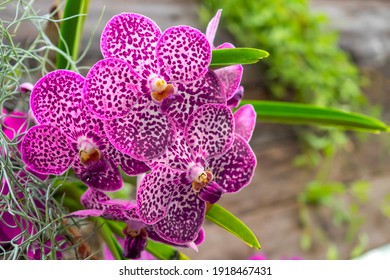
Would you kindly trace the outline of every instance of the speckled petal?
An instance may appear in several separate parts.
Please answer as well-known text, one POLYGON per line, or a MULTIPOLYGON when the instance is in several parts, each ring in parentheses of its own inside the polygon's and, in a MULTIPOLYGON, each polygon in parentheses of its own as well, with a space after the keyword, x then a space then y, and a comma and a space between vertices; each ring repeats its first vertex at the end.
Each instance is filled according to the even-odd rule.
POLYGON ((59 175, 65 172, 71 164, 76 153, 67 137, 57 128, 49 125, 39 125, 31 128, 26 134, 23 139, 21 147, 22 151, 22 159, 27 166, 34 171, 43 174, 52 174, 59 175))
POLYGON ((117 59, 110 58, 108 59, 101 60, 92 67, 86 76, 84 88, 84 102, 95 115, 103 119, 111 119, 123 116, 127 114, 135 102, 140 92, 140 83, 141 78, 132 70, 129 64, 124 61, 117 59))
POLYGON ((124 172, 125 173, 130 176, 133 176, 145 173, 146 172, 150 171, 150 167, 143 162, 135 159, 127 155, 122 153, 116 149, 110 144, 109 143, 109 147, 106 152, 106 155, 112 159, 115 163, 121 167, 124 172))
POLYGON ((205 169, 209 170, 213 173, 215 182, 224 190, 229 193, 238 191, 242 188, 249 184, 253 176, 256 165, 256 157, 249 145, 241 136, 235 134, 235 140, 231 148, 226 153, 221 156, 213 158, 209 158, 206 163, 205 169))
POLYGON ((181 187, 178 181, 178 173, 166 166, 162 165, 158 165, 153 169, 151 173, 147 174, 142 181, 137 193, 137 213, 142 221, 147 224, 154 224, 167 215, 167 208, 171 200, 174 191, 175 191, 181 187))
POLYGON ((198 238, 199 232, 204 221, 206 207, 206 203, 199 198, 192 190, 191 185, 187 185, 186 187, 176 188, 168 208, 166 217, 154 225, 154 228, 157 234, 167 241, 178 244, 187 244, 194 241, 198 238))
POLYGON ((118 166, 110 159, 105 159, 104 156, 97 162, 92 165, 88 166, 84 166, 81 162, 78 154, 74 159, 73 168, 75 173, 87 186, 97 190, 106 191, 114 191, 118 190, 123 187, 123 182, 120 174, 118 166))
POLYGON ((187 125, 185 129, 185 135, 188 143, 195 157, 201 156, 204 158, 220 155, 226 152, 231 146, 233 142, 234 124, 233 116, 230 110, 227 106, 218 104, 207 104, 198 108, 190 117, 187 125))
POLYGON ((81 108, 82 104, 82 90, 84 83, 84 79, 80 74, 65 70, 58 70, 49 73, 39 80, 34 87, 31 96, 30 103, 32 111, 36 119, 39 124, 49 124, 60 128, 65 134, 74 139, 77 138, 77 132, 81 129, 82 117, 82 112, 81 108))
POLYGON ((157 62, 155 52, 157 43, 161 35, 161 32, 158 26, 150 19, 142 15, 131 13, 123 13, 113 17, 107 24, 102 33, 101 42, 101 47, 102 53, 105 58, 109 58, 111 57, 121 59, 129 63, 136 72, 146 79, 148 79, 151 74, 158 72, 157 62))
POLYGON ((188 146, 184 137, 184 132, 180 131, 179 130, 172 145, 169 146, 166 152, 161 156, 147 163, 150 166, 156 166, 162 164, 171 168, 178 171, 186 171, 188 166, 188 165, 192 163, 194 159, 192 157, 191 152, 188 146))
POLYGON ((188 26, 175 26, 166 30, 162 35, 157 46, 157 51, 158 65, 160 66, 161 74, 164 75, 167 80, 185 82, 190 82, 196 80, 205 74, 211 61, 211 47, 205 35, 198 30, 188 26))
MULTIPOLYGON (((103 192, 92 189, 89 189, 82 195, 81 200, 82 204, 87 208, 91 208, 91 211, 95 211, 95 214, 101 216, 106 219, 122 221, 127 222, 130 220, 139 220, 138 216, 136 213, 136 206, 135 202, 131 201, 114 200, 109 197, 105 194, 103 192)), ((93 214, 93 212, 89 213, 87 209, 76 212, 71 213, 73 214, 78 213, 83 213, 83 211, 87 214, 93 214)))
POLYGON ((238 134, 244 138, 248 143, 251 138, 256 124, 256 113, 253 106, 254 105, 248 104, 241 107, 234 113, 235 127, 235 133, 238 134))
POLYGON ((243 67, 240 65, 232 65, 215 70, 216 75, 217 75, 220 80, 222 85, 223 91, 227 99, 230 99, 234 94, 240 85, 242 77, 243 71, 243 67))
POLYGON ((104 193, 100 191, 94 189, 88 188, 81 197, 80 200, 83 205, 87 208, 93 209, 104 210, 105 210, 104 203, 110 200, 110 197, 104 193))
POLYGON ((209 70, 206 74, 196 81, 191 83, 185 84, 179 84, 178 91, 184 98, 183 102, 179 103, 179 102, 172 104, 167 111, 168 116, 172 119, 177 127, 183 129, 190 115, 199 107, 205 104, 213 103, 226 104, 226 98, 222 91, 222 87, 219 80, 213 70, 209 70))
POLYGON ((115 119, 105 122, 105 130, 108 138, 115 148, 124 153, 138 160, 144 161, 153 159, 158 157, 164 153, 169 145, 173 142, 173 138, 175 135, 175 131, 174 126, 166 115, 160 112, 158 105, 154 104, 150 99, 150 96, 143 96, 128 115, 122 118, 115 119))
POLYGON ((231 109, 238 107, 243 97, 244 93, 244 87, 242 86, 240 86, 236 91, 231 98, 227 100, 227 106, 231 109))
POLYGON ((218 28, 219 23, 222 11, 222 9, 219 9, 216 14, 210 21, 208 25, 205 33, 208 40, 211 46, 214 48, 214 41, 216 32, 218 28))

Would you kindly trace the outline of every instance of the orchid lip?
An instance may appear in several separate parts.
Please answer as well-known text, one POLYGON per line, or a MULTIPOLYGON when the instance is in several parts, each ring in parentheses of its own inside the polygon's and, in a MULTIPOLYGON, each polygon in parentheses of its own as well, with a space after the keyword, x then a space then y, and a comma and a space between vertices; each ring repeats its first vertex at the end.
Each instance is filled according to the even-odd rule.
POLYGON ((189 177, 191 178, 192 184, 192 189, 194 193, 198 193, 207 185, 213 180, 213 176, 212 172, 208 170, 204 171, 203 167, 202 167, 198 165, 195 165, 190 168, 189 173, 189 177))
POLYGON ((151 79, 150 85, 151 89, 151 96, 154 102, 159 103, 160 103, 165 99, 169 97, 170 95, 175 94, 175 88, 173 84, 169 84, 162 78, 161 78, 156 77, 151 79))
POLYGON ((88 165, 92 163, 96 162, 100 160, 102 155, 100 151, 94 143, 89 139, 87 137, 81 136, 78 140, 79 155, 81 163, 84 165, 88 165))

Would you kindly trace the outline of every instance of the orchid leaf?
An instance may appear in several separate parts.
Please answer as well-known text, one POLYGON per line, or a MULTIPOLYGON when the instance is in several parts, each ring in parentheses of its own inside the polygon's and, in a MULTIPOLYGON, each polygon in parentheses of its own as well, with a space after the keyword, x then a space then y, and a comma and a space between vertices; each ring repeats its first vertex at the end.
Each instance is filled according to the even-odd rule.
POLYGON ((286 124, 296 124, 307 125, 326 126, 337 127, 349 130, 368 132, 372 133, 389 132, 390 128, 384 123, 376 118, 358 113, 350 112, 338 109, 323 107, 312 105, 285 102, 269 101, 247 100, 243 100, 240 105, 248 104, 252 104, 257 114, 257 121, 266 122, 270 122, 286 124))
POLYGON ((210 221, 214 223, 228 231, 239 238, 249 246, 253 248, 260 249, 260 244, 253 232, 240 220, 227 210, 221 206, 217 204, 213 204, 209 210, 207 211, 206 218, 210 221))
MULTIPOLYGON (((60 33, 61 35, 59 43, 59 49, 68 54, 73 60, 77 60, 78 56, 78 53, 82 36, 84 24, 89 4, 89 0, 67 0, 64 11, 64 19, 61 23, 60 33)), ((56 65, 58 69, 70 69, 70 65, 64 56, 60 53, 57 53, 56 65)))
POLYGON ((123 257, 123 253, 121 245, 119 244, 117 239, 114 235, 109 226, 105 221, 104 219, 100 218, 93 218, 101 225, 100 232, 100 233, 115 260, 123 260, 127 259, 123 257))
POLYGON ((251 48, 228 48, 224 49, 216 49, 212 51, 212 60, 209 66, 225 66, 239 64, 252 64, 256 63, 261 59, 268 57, 269 53, 263 50, 251 48))
POLYGON ((189 260, 189 258, 184 254, 175 249, 171 246, 162 243, 151 241, 153 240, 148 239, 147 244, 146 250, 157 258, 161 260, 189 260))

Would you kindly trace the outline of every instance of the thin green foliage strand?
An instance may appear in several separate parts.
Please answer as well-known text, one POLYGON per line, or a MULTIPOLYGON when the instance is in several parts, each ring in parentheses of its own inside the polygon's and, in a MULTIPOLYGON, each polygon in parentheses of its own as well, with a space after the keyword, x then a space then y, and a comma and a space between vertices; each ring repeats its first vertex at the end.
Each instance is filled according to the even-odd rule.
MULTIPOLYGON (((73 237, 67 235, 66 230, 69 225, 62 220, 68 211, 53 196, 57 189, 53 187, 53 179, 50 178, 43 182, 38 178, 26 171, 23 163, 20 158, 18 146, 22 135, 21 131, 16 131, 15 140, 9 140, 1 129, 0 134, 0 176, 1 180, 0 213, 0 221, 4 223, 3 215, 11 215, 15 218, 10 226, 22 229, 21 234, 17 236, 9 243, 0 243, 0 259, 29 259, 28 253, 37 255, 42 259, 55 259, 58 252, 63 252, 62 244, 67 240, 72 241, 73 237), (10 189, 7 195, 2 194, 6 185, 10 189), (65 239, 57 239, 61 235, 65 239)), ((2 112, 0 122, 3 127, 4 109, 10 114, 15 110, 28 112, 29 98, 28 94, 22 94, 19 89, 21 82, 34 82, 48 71, 48 57, 50 52, 63 52, 53 44, 44 31, 47 24, 53 22, 51 14, 38 15, 33 6, 33 1, 14 0, 0 2, 0 13, 9 10, 16 11, 14 15, 7 14, 7 16, 1 17, 0 28, 0 105, 2 112), (27 42, 22 44, 14 41, 25 24, 32 26, 36 32, 27 42)), ((68 180, 66 174, 56 179, 62 181, 68 180)), ((72 250, 76 248, 69 243, 66 250, 72 250)))

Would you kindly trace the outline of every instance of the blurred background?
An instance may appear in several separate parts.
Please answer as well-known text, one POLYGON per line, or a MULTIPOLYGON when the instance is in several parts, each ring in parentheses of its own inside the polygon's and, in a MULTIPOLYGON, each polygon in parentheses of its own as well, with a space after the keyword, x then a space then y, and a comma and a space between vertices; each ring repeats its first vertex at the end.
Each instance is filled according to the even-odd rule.
MULTIPOLYGON (((99 46, 100 34, 105 24, 113 15, 123 12, 133 12, 145 15, 154 20, 163 30, 173 25, 190 25, 205 31, 208 22, 218 9, 223 9, 220 25, 217 33, 215 46, 227 41, 238 47, 251 47, 265 49, 271 56, 255 65, 245 66, 243 82, 245 99, 280 100, 314 104, 350 110, 372 115, 390 124, 390 83, 390 1, 338 0, 279 0, 275 1, 257 0, 234 1, 178 0, 119 0, 113 1, 93 0, 90 4, 81 51, 88 49, 79 66, 91 66, 102 57, 99 46)), ((206 222, 206 240, 199 248, 199 252, 184 250, 192 259, 245 259, 260 253, 271 259, 351 259, 390 242, 390 140, 388 136, 346 132, 335 129, 323 129, 300 126, 292 126, 259 122, 250 143, 258 158, 256 173, 251 184, 239 193, 223 197, 219 203, 243 221, 254 231, 262 246, 261 251, 255 251, 216 225, 206 222)), ((14 41, 27 45, 37 33, 33 26, 26 24, 15 33, 14 41)), ((32 5, 42 14, 48 13, 56 2, 61 7, 61 1, 37 0, 32 5)), ((0 10, 0 19, 8 19, 14 16, 14 9, 0 10)))

